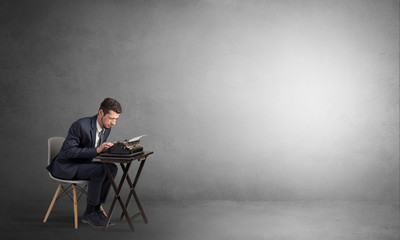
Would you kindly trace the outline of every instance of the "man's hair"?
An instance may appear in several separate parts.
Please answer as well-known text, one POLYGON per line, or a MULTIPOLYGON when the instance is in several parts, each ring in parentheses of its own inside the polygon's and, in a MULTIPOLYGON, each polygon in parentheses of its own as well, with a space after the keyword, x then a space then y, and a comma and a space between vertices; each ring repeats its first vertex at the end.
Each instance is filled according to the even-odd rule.
POLYGON ((101 104, 99 110, 102 109, 104 113, 104 115, 108 114, 110 110, 112 110, 119 114, 123 111, 122 110, 120 103, 116 100, 111 98, 105 98, 101 104))

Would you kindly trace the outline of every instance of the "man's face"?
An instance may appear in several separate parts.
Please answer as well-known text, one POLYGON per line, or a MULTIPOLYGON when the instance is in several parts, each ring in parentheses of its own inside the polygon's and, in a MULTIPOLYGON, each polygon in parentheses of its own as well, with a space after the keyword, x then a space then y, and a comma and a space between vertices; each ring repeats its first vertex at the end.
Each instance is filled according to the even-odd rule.
POLYGON ((116 113, 115 111, 111 110, 106 114, 105 115, 102 109, 100 109, 99 112, 100 119, 99 123, 102 128, 110 129, 108 128, 110 128, 116 124, 116 120, 118 119, 120 114, 116 113))

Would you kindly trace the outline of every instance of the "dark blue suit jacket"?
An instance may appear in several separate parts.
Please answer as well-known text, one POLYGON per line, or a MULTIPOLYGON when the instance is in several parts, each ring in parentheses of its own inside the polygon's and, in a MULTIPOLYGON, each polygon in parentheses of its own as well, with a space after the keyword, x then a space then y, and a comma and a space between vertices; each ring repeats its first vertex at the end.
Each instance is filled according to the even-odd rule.
MULTIPOLYGON (((97 154, 95 146, 96 136, 96 127, 97 115, 94 116, 80 119, 73 123, 70 128, 67 136, 58 154, 52 162, 47 168, 53 176, 64 179, 73 179, 81 163, 90 163, 97 154)), ((111 129, 106 129, 104 136, 106 141, 110 133, 111 129)))

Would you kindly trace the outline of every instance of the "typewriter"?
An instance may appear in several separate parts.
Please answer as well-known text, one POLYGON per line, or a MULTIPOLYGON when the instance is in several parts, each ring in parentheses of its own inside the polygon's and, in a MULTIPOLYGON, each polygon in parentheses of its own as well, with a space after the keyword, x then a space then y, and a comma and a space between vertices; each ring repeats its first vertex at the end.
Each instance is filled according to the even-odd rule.
POLYGON ((105 152, 109 154, 120 155, 129 155, 138 154, 142 152, 143 152, 143 147, 140 145, 139 140, 133 141, 129 141, 125 140, 125 141, 116 143, 105 152))

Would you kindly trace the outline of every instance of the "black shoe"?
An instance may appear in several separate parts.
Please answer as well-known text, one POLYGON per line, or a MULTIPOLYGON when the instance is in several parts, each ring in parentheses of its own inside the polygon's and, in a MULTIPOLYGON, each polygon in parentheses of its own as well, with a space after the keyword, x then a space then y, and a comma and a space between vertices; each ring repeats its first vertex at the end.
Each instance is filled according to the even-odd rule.
MULTIPOLYGON (((98 214, 101 219, 103 219, 105 224, 106 224, 107 217, 106 216, 103 211, 97 211, 98 214)), ((110 218, 109 225, 115 225, 115 223, 111 221, 111 220, 110 218)))
POLYGON ((86 211, 83 215, 82 220, 83 223, 87 223, 91 226, 95 228, 103 228, 105 225, 105 219, 101 218, 97 212, 86 213, 86 211))

